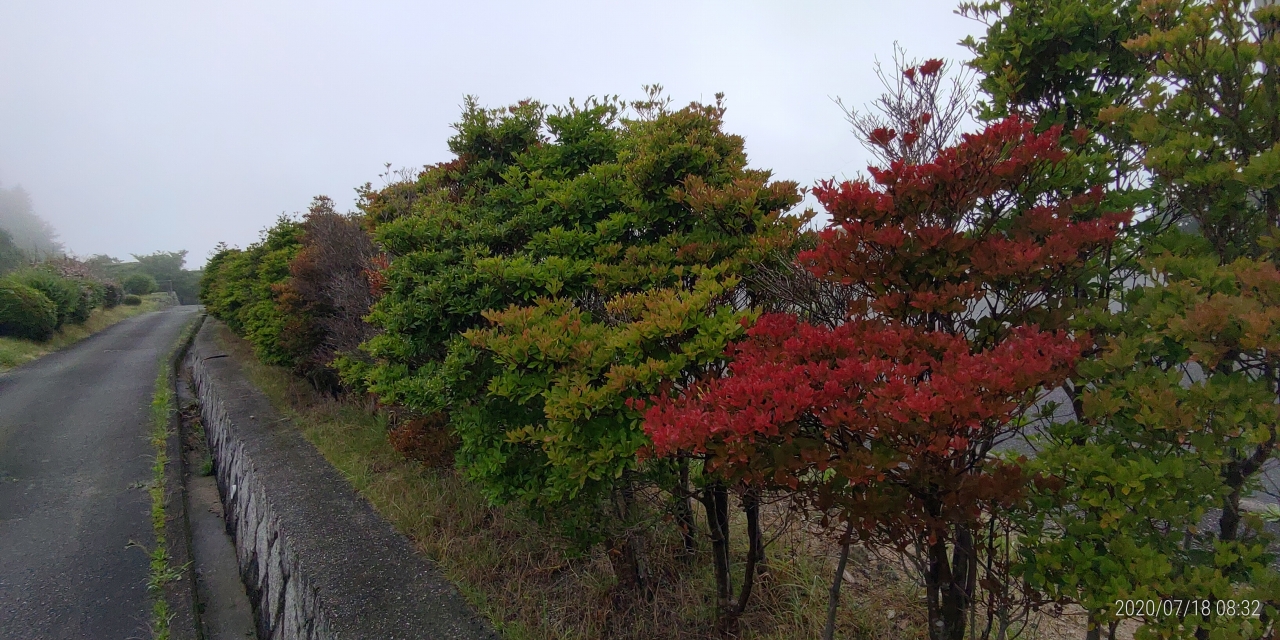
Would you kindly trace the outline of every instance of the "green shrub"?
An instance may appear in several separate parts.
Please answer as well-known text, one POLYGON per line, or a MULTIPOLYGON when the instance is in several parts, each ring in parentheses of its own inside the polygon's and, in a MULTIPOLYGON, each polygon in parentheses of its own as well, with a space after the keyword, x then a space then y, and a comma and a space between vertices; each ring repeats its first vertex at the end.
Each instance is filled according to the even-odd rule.
POLYGON ((49 298, 34 288, 14 283, 0 284, 0 335, 40 341, 48 340, 54 333, 57 321, 56 306, 49 298))
POLYGON ((156 281, 152 276, 142 273, 135 273, 125 278, 122 283, 124 291, 129 294, 138 295, 145 295, 156 291, 158 287, 156 281))
POLYGON ((142 300, 140 296, 131 294, 128 294, 123 297, 122 303, 127 306, 138 306, 142 304, 142 300))
POLYGON ((609 100, 551 110, 529 102, 494 111, 469 102, 449 144, 454 160, 427 168, 416 179, 362 194, 361 205, 390 261, 378 274, 381 296, 367 317, 382 332, 365 343, 374 363, 365 369, 369 388, 383 401, 426 416, 445 411, 458 442, 457 465, 494 502, 519 502, 582 544, 608 542, 623 584, 639 585, 644 579, 638 564, 624 556, 632 524, 625 503, 642 486, 680 493, 665 462, 641 466, 637 452, 648 443, 631 401, 670 385, 701 377, 718 364, 726 342, 741 331, 740 316, 727 301, 759 299, 739 281, 751 265, 789 256, 799 221, 777 215, 800 200, 795 183, 770 181, 770 172, 748 168, 743 139, 724 131, 722 104, 693 104, 673 112, 656 92, 636 107, 641 118, 623 119, 624 105, 609 100))
POLYGON ((93 309, 103 307, 105 298, 105 287, 100 282, 84 279, 77 279, 76 281, 80 289, 80 294, 75 307, 67 319, 74 324, 81 324, 88 320, 93 309))
POLYGON ((304 309, 295 304, 297 296, 288 292, 286 285, 290 275, 290 263, 301 248, 302 222, 282 215, 273 227, 264 230, 261 239, 243 250, 221 247, 207 263, 200 287, 200 298, 211 315, 225 322, 231 329, 251 342, 258 357, 265 363, 293 367, 299 364, 301 358, 313 349, 311 342, 300 338, 311 334, 310 320, 304 309))
POLYGON ((108 309, 114 308, 120 304, 124 296, 123 288, 119 285, 111 282, 107 282, 102 285, 103 289, 103 308, 108 309))
POLYGON ((54 303, 56 311, 56 322, 55 329, 59 328, 69 320, 72 320, 81 304, 82 293, 80 284, 76 281, 42 269, 32 268, 18 271, 8 275, 3 279, 6 283, 23 285, 37 290, 54 303))

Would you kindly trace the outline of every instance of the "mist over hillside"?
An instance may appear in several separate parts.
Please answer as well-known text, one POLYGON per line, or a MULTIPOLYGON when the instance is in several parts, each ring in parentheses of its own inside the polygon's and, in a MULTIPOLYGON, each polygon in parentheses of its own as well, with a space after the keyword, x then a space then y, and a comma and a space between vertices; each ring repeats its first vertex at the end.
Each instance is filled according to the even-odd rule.
POLYGON ((65 248, 58 239, 58 234, 52 225, 35 214, 30 195, 21 185, 9 188, 0 188, 0 229, 7 233, 12 244, 28 255, 36 257, 52 257, 65 253, 65 248))

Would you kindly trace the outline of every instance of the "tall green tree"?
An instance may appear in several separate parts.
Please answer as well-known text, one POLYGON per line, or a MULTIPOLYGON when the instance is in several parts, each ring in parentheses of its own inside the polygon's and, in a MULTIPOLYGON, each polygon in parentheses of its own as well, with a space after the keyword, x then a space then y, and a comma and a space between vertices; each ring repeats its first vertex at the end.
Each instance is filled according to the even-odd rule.
POLYGON ((132 254, 136 264, 128 265, 121 265, 121 270, 139 271, 148 275, 156 280, 160 290, 174 292, 184 304, 193 303, 198 296, 199 281, 201 276, 199 272, 185 269, 187 250, 159 251, 144 255, 132 254))
POLYGON ((4 230, 0 229, 0 275, 19 268, 27 261, 26 256, 13 241, 12 237, 4 230))
POLYGON ((1080 366, 1078 421, 1052 426, 1035 464, 1053 483, 1045 484, 1024 545, 1028 579, 1060 597, 1081 603, 1091 613, 1091 638, 1115 634, 1115 601, 1183 598, 1188 592, 1215 604, 1175 618, 1150 610, 1140 615, 1144 637, 1263 637, 1276 614, 1278 583, 1258 520, 1242 511, 1241 500, 1256 488, 1262 464, 1276 455, 1280 380, 1276 376, 1277 297, 1275 187, 1280 177, 1276 146, 1280 125, 1273 72, 1278 52, 1265 27, 1277 18, 1275 7, 1252 13, 1244 0, 1143 2, 1140 10, 1152 29, 1125 44, 1135 55, 1157 61, 1136 103, 1116 105, 1107 116, 1130 131, 1165 210, 1193 233, 1172 230, 1146 242, 1145 279, 1110 306, 1078 319, 1077 329, 1091 333, 1098 343, 1097 360, 1080 366), (1264 603, 1261 618, 1241 616, 1217 605, 1244 601, 1264 603), (1213 508, 1222 511, 1214 527, 1204 527, 1202 521, 1213 508))
POLYGON ((1149 57, 1125 45, 1150 29, 1149 21, 1140 9, 1141 0, 990 0, 962 3, 959 12, 988 26, 983 38, 968 37, 963 43, 975 54, 969 64, 980 73, 979 86, 986 98, 979 103, 979 118, 989 121, 1014 115, 1036 122, 1042 131, 1057 124, 1068 135, 1082 127, 1095 135, 1067 144, 1084 147, 1083 159, 1095 170, 1088 182, 1108 184, 1110 204, 1129 209, 1142 201, 1140 193, 1132 193, 1144 186, 1139 172, 1141 156, 1127 127, 1112 124, 1103 117, 1117 107, 1135 105, 1143 94, 1152 63, 1149 57))

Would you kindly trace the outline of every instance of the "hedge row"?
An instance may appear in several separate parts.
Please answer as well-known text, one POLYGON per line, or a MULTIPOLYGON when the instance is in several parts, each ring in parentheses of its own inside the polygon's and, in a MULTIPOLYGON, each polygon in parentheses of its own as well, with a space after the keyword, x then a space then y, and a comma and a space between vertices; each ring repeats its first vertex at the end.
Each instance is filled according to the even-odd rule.
POLYGON ((112 308, 121 303, 124 293, 119 285, 87 278, 61 275, 52 265, 14 271, 0 278, 0 335, 40 341, 47 340, 66 323, 79 324, 85 322, 94 308, 112 308))
POLYGON ((282 219, 246 250, 222 248, 207 266, 200 294, 211 312, 250 340, 265 361, 296 367, 326 389, 368 393, 417 424, 450 429, 459 467, 496 502, 518 502, 583 545, 605 544, 622 588, 654 589, 644 546, 659 527, 674 527, 690 551, 709 541, 716 572, 715 602, 726 629, 748 608, 756 567, 765 560, 760 503, 782 500, 845 550, 855 541, 898 550, 913 561, 927 598, 931 638, 988 637, 1017 626, 1032 609, 1072 603, 1087 610, 1091 629, 1116 628, 1115 602, 1200 597, 1217 602, 1256 602, 1257 619, 1200 608, 1179 616, 1137 615, 1149 637, 1266 637, 1280 607, 1280 580, 1261 520, 1241 507, 1280 444, 1276 370, 1280 372, 1279 165, 1280 105, 1273 101, 1280 50, 1239 24, 1280 21, 1280 7, 1249 14, 1247 2, 1150 3, 1076 0, 1049 14, 1037 0, 1004 0, 966 9, 991 24, 985 39, 969 42, 985 95, 981 129, 960 135, 968 103, 948 92, 944 62, 903 63, 876 113, 853 116, 881 164, 865 179, 820 182, 813 190, 831 221, 820 231, 807 231, 808 216, 786 213, 800 198, 799 186, 748 166, 744 139, 726 132, 721 102, 674 109, 655 92, 642 101, 595 100, 553 108, 531 101, 491 110, 469 100, 449 144, 453 158, 378 190, 362 189, 359 214, 339 217, 324 198, 302 220, 282 219), (746 571, 735 577, 730 546, 734 507, 746 514, 746 571), (1212 86, 1225 77, 1248 107, 1226 109, 1190 87, 1212 86), (1037 445, 1034 459, 998 452, 1003 443, 1025 436, 1037 445), (1044 401, 1052 389, 1066 395, 1066 408, 1044 401), (660 510, 637 498, 661 495, 660 510))

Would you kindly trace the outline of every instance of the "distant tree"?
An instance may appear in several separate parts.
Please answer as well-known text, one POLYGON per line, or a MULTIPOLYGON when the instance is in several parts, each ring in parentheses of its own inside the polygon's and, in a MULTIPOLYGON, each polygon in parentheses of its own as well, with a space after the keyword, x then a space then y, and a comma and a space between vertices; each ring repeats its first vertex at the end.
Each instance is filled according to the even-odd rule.
POLYGON ((22 266, 26 261, 26 256, 14 242, 10 234, 2 229, 0 229, 0 274, 14 270, 22 266))
POLYGON ((144 255, 133 254, 138 270, 153 277, 161 290, 173 290, 177 295, 183 304, 192 304, 197 300, 200 277, 200 272, 184 270, 188 250, 160 251, 144 255))
POLYGON ((149 275, 144 273, 134 273, 123 280, 122 285, 126 293, 134 295, 145 295, 153 292, 157 290, 157 283, 155 279, 149 275))
POLYGON ((120 271, 119 266, 123 264, 120 260, 111 256, 103 254, 96 254, 82 261, 86 268, 98 278, 110 280, 120 280, 120 271))
POLYGON ((185 259, 188 252, 184 250, 173 252, 159 251, 144 255, 132 254, 140 270, 155 278, 158 283, 180 279, 185 263, 185 259))
POLYGON ((0 229, 8 232, 14 244, 32 257, 41 258, 57 256, 64 253, 64 247, 57 239, 57 231, 47 222, 34 213, 30 196, 20 185, 9 189, 0 188, 0 229))

